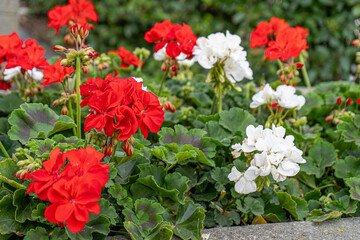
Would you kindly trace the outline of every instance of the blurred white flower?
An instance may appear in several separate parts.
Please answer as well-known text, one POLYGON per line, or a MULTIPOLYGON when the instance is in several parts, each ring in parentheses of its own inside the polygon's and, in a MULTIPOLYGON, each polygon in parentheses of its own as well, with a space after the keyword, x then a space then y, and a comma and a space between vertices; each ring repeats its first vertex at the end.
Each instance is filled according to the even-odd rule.
POLYGON ((223 69, 224 69, 226 78, 232 83, 240 81, 244 78, 252 79, 253 73, 246 59, 247 54, 241 46, 240 47, 241 40, 239 36, 231 34, 228 30, 226 34, 222 33, 216 33, 210 34, 207 38, 203 37, 198 38, 197 43, 193 50, 194 57, 197 62, 205 69, 209 69, 213 68, 215 63, 223 64, 223 69))
POLYGON ((251 105, 250 103, 250 108, 255 108, 260 106, 264 104, 273 104, 275 101, 276 100, 274 91, 269 84, 266 84, 264 88, 254 95, 253 94, 251 105))
POLYGON ((8 69, 5 69, 4 72, 4 80, 7 81, 11 79, 21 73, 21 67, 19 66, 16 67, 8 69))
POLYGON ((31 69, 33 70, 27 70, 26 73, 33 79, 39 81, 43 79, 43 72, 40 71, 35 68, 31 69))

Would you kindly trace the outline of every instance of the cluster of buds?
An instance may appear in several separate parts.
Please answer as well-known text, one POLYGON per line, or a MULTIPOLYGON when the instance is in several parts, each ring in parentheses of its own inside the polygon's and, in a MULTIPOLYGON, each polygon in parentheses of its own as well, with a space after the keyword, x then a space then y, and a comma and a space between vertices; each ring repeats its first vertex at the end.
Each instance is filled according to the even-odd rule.
POLYGON ((129 157, 130 155, 131 157, 134 152, 134 147, 133 145, 135 141, 135 139, 131 136, 130 138, 122 142, 121 145, 122 148, 128 157, 129 157))
POLYGON ((185 107, 181 108, 181 118, 184 120, 186 120, 190 118, 191 116, 196 115, 196 110, 192 107, 185 107))
MULTIPOLYGON (((53 104, 54 107, 61 105, 67 106, 66 105, 67 101, 72 100, 72 101, 76 101, 76 94, 72 94, 70 95, 66 93, 62 93, 60 98, 54 101, 53 104)), ((64 115, 66 115, 65 113, 64 115)))
POLYGON ((182 86, 182 96, 186 98, 190 95, 190 93, 194 92, 195 88, 192 84, 191 86, 191 82, 187 82, 186 85, 182 86))
POLYGON ((304 116, 298 119, 288 119, 289 122, 293 124, 294 127, 298 127, 303 126, 307 124, 307 118, 304 116))
POLYGON ((106 142, 106 138, 105 134, 102 133, 95 130, 96 129, 92 129, 87 133, 86 134, 86 141, 100 147, 104 146, 106 142))
POLYGON ((99 71, 101 71, 108 68, 111 63, 111 58, 107 55, 104 53, 101 54, 101 55, 97 57, 94 61, 94 65, 96 66, 99 71))
POLYGON ((39 92, 42 92, 44 88, 38 81, 33 81, 29 83, 27 81, 26 86, 27 87, 20 89, 20 96, 24 96, 24 97, 27 101, 30 96, 33 97, 39 92))
POLYGON ((174 113, 176 109, 174 105, 170 102, 168 101, 164 101, 164 108, 167 110, 169 110, 174 113))
POLYGON ((177 76, 178 72, 178 71, 180 68, 180 66, 178 62, 175 58, 172 58, 166 57, 163 63, 162 64, 161 69, 162 67, 162 71, 166 72, 166 71, 170 70, 170 76, 172 77, 177 76))
POLYGON ((77 57, 79 57, 81 61, 81 67, 90 65, 93 61, 93 59, 97 57, 98 55, 94 50, 93 48, 89 47, 84 47, 77 51, 74 49, 66 49, 68 50, 64 52, 66 56, 66 59, 64 59, 61 61, 61 65, 65 67, 69 67, 74 66, 76 65, 76 61, 77 57))
POLYGON ((299 74, 298 68, 299 69, 303 68, 303 64, 299 62, 295 63, 290 61, 287 63, 283 64, 282 68, 277 71, 277 75, 278 75, 280 81, 289 85, 291 85, 290 84, 294 86, 294 84, 297 85, 295 84, 297 83, 292 83, 294 76, 298 76, 299 74))
POLYGON ((147 59, 150 55, 150 51, 148 49, 144 48, 138 48, 137 46, 133 52, 134 56, 135 55, 139 58, 140 62, 142 62, 147 59))
MULTIPOLYGON (((330 115, 325 118, 326 123, 327 122, 331 122, 335 124, 338 124, 344 122, 340 119, 343 117, 354 117, 355 115, 354 113, 350 111, 346 111, 346 108, 352 104, 353 103, 353 99, 352 98, 348 98, 345 103, 345 105, 342 109, 341 107, 343 104, 342 98, 340 96, 337 100, 338 109, 333 111, 330 115)), ((360 103, 360 102, 359 98, 356 102, 356 103, 360 103)))
POLYGON ((31 173, 41 168, 42 166, 42 162, 40 159, 31 157, 29 149, 18 148, 17 150, 16 148, 16 152, 12 157, 13 159, 16 163, 19 168, 19 169, 15 174, 16 177, 22 180, 25 180, 26 176, 27 173, 31 173))
MULTIPOLYGON (((353 81, 357 81, 356 80, 358 77, 360 73, 360 51, 356 52, 356 58, 355 60, 357 64, 356 69, 355 76, 353 80, 353 81)), ((354 46, 358 48, 360 48, 360 33, 358 34, 357 35, 357 39, 353 40, 352 42, 352 46, 354 46)))

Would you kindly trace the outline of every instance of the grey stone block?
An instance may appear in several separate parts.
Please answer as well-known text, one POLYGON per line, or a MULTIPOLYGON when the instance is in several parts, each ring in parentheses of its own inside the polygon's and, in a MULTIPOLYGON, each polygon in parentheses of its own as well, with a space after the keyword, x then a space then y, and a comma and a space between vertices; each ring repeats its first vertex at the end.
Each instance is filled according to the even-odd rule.
POLYGON ((0 35, 9 34, 10 34, 15 31, 18 31, 18 24, 19 26, 18 16, 19 0, 0 0, 0 35))

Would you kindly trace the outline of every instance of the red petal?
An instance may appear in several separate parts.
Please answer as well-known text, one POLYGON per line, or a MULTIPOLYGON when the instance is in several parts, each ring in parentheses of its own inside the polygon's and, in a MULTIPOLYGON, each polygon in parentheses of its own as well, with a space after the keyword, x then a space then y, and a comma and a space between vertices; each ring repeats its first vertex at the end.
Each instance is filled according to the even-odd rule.
POLYGON ((56 220, 58 220, 60 222, 66 221, 74 211, 74 204, 69 203, 67 204, 59 205, 56 210, 55 215, 56 220))

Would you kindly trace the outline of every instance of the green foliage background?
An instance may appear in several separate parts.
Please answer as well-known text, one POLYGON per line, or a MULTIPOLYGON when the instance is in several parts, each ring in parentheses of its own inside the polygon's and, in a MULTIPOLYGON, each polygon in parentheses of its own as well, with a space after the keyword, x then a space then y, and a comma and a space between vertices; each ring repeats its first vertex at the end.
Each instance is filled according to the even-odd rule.
MULTIPOLYGON (((351 46, 351 42, 355 37, 354 32, 357 28, 353 21, 360 16, 360 3, 355 0, 295 0, 291 1, 279 0, 197 0, 180 0, 176 1, 158 0, 108 0, 94 1, 96 11, 99 15, 99 21, 95 26, 95 30, 89 37, 90 44, 98 51, 102 52, 124 46, 132 50, 136 47, 141 46, 153 49, 153 45, 146 43, 143 38, 146 31, 150 29, 155 23, 169 18, 174 23, 180 23, 184 22, 190 25, 197 36, 206 36, 212 33, 230 31, 241 36, 243 45, 248 51, 248 58, 254 73, 254 78, 258 83, 263 77, 268 81, 272 81, 277 67, 276 63, 272 64, 261 62, 263 52, 249 50, 249 35, 259 22, 268 20, 273 16, 285 19, 292 26, 299 25, 309 29, 310 36, 308 37, 309 51, 309 65, 308 70, 312 84, 323 81, 348 80, 352 72, 356 48, 351 46)), ((28 0, 33 14, 45 15, 48 11, 58 5, 65 5, 68 1, 28 0)))

